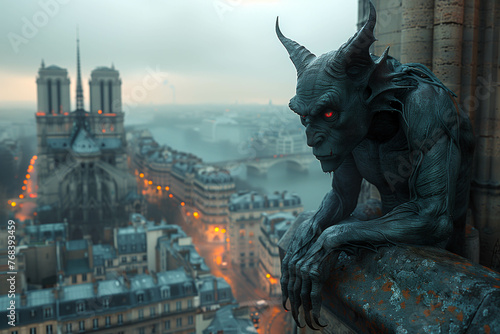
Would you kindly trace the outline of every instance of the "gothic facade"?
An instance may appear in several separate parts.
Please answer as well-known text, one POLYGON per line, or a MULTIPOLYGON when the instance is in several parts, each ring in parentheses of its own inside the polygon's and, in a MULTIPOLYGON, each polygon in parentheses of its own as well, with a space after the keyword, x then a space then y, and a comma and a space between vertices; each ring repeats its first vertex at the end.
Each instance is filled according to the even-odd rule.
POLYGON ((79 51, 78 54, 78 73, 76 95, 76 110, 70 112, 69 81, 67 70, 54 65, 45 67, 43 61, 37 77, 38 97, 38 109, 36 113, 38 158, 37 165, 38 189, 38 216, 41 223, 68 220, 71 238, 77 238, 89 233, 95 241, 101 239, 104 227, 113 227, 125 224, 130 213, 144 211, 144 201, 137 193, 135 178, 128 173, 124 124, 124 114, 121 109, 121 81, 118 71, 111 67, 100 67, 92 71, 89 83, 90 91, 90 112, 84 110, 83 95, 81 80, 79 51))

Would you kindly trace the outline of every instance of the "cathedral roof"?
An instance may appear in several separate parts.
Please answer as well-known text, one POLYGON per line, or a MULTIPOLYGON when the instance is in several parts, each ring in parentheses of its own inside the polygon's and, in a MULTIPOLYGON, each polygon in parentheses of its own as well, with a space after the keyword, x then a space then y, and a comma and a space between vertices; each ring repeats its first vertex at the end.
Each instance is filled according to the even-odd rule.
POLYGON ((46 67, 45 68, 45 69, 52 70, 66 70, 56 65, 51 65, 46 67))
POLYGON ((100 149, 93 139, 91 135, 89 134, 85 128, 81 127, 78 132, 72 145, 72 149, 75 153, 84 154, 92 154, 99 153, 100 149))

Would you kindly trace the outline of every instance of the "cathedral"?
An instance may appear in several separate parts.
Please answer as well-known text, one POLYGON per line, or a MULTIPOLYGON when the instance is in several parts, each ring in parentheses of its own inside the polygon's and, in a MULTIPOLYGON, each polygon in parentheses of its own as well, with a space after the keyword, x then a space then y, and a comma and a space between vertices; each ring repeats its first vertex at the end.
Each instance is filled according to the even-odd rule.
POLYGON ((93 240, 98 241, 103 238, 103 228, 125 225, 129 214, 133 212, 144 213, 145 203, 142 196, 138 195, 135 177, 128 173, 126 149, 127 144, 124 127, 124 114, 121 108, 121 81, 118 71, 113 67, 99 67, 93 70, 89 81, 90 103, 89 111, 84 110, 84 104, 80 65, 79 44, 77 39, 77 63, 76 110, 70 112, 70 83, 67 70, 54 65, 46 67, 43 61, 38 73, 37 84, 37 94, 38 108, 36 114, 38 159, 36 165, 38 180, 38 192, 37 205, 38 219, 43 223, 67 220, 71 238, 76 239, 86 235, 91 235, 93 240))

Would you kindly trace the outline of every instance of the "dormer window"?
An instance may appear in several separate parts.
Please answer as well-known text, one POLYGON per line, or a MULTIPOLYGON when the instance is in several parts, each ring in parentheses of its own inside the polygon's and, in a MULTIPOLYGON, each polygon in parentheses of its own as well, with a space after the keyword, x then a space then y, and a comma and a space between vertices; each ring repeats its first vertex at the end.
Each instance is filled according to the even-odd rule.
POLYGON ((85 303, 83 302, 78 302, 76 305, 76 311, 77 313, 84 312, 85 310, 85 303))
POLYGON ((169 298, 170 296, 170 287, 163 287, 161 290, 161 294, 163 299, 169 298))

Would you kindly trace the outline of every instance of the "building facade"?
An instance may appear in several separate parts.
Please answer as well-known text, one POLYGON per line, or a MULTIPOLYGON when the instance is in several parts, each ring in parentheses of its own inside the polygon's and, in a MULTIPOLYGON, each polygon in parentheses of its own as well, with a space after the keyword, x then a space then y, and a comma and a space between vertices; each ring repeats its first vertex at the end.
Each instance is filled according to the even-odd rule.
MULTIPOLYGON (((40 334, 49 334, 56 333, 69 334, 86 332, 126 334, 165 333, 194 334, 196 330, 196 316, 199 305, 199 297, 195 281, 181 269, 149 275, 139 275, 131 278, 121 277, 115 279, 64 287, 31 291, 17 295, 15 300, 16 310, 16 327, 12 327, 4 320, 0 326, 0 333, 5 334, 40 334)), ((8 295, 0 296, 1 316, 6 319, 10 303, 8 295)))
POLYGON ((281 288, 280 284, 281 270, 281 264, 278 243, 281 238, 296 219, 296 216, 288 212, 280 212, 273 214, 264 214, 260 224, 259 245, 258 278, 262 290, 269 294, 269 296, 281 296, 281 288))
POLYGON ((288 212, 295 216, 302 212, 303 208, 300 198, 296 195, 285 191, 281 193, 276 192, 272 194, 262 195, 254 191, 248 191, 244 192, 239 192, 232 195, 229 202, 229 215, 230 221, 228 229, 229 237, 229 253, 232 263, 242 268, 254 268, 257 266, 259 257, 259 243, 260 225, 263 218, 263 214, 271 214, 281 212, 288 212))

